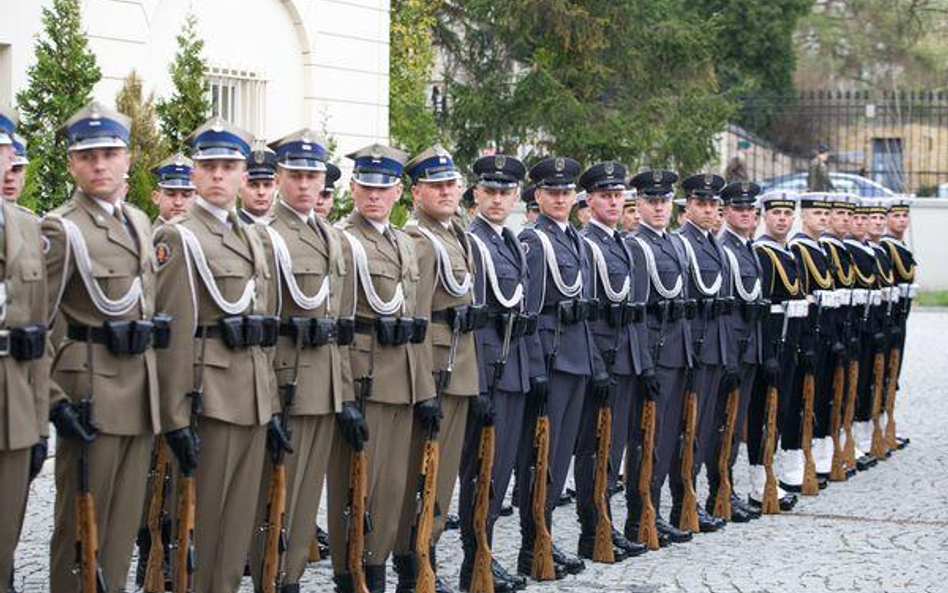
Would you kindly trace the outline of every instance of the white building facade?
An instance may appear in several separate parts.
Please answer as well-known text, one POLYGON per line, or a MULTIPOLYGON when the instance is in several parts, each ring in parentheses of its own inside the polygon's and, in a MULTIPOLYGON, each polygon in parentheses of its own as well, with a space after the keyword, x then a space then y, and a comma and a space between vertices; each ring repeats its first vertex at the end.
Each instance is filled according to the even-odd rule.
MULTIPOLYGON (((337 143, 337 156, 371 143, 388 141, 389 49, 389 0, 81 0, 83 24, 103 75, 93 92, 97 100, 112 105, 125 77, 134 69, 143 79, 146 91, 165 98, 173 92, 169 68, 177 48, 176 38, 190 12, 197 17, 198 34, 205 42, 203 54, 208 68, 207 84, 214 112, 268 141, 306 126, 323 131, 337 143)), ((35 36, 42 32, 41 7, 50 5, 52 0, 0 0, 0 102, 14 104, 16 93, 28 84, 27 69, 33 63, 35 36)))

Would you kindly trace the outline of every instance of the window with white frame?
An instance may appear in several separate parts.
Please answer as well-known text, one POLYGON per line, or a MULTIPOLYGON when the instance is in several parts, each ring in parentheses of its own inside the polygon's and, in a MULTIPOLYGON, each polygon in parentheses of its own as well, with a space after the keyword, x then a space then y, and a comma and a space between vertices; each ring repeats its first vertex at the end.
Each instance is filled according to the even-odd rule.
POLYGON ((232 68, 216 67, 208 67, 205 79, 205 89, 212 107, 212 114, 220 117, 256 135, 263 131, 266 108, 266 79, 255 71, 232 68))

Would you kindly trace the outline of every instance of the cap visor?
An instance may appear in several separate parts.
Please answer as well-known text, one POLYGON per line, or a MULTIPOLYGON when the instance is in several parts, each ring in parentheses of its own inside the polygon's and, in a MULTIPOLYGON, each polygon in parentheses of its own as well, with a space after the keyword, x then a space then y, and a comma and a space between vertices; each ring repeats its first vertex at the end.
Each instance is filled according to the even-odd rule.
POLYGON ((128 148, 127 143, 120 138, 112 137, 103 137, 99 138, 89 138, 78 141, 69 146, 68 151, 73 152, 95 149, 116 148, 128 148))
POLYGON ((424 177, 421 177, 415 180, 416 183, 437 182, 460 179, 461 175, 456 171, 445 171, 432 174, 429 174, 424 177))
POLYGON ((208 147, 195 150, 191 157, 194 160, 245 160, 247 156, 237 149, 225 147, 208 147))
POLYGON ((400 177, 375 173, 353 173, 352 180, 360 185, 367 187, 372 187, 385 188, 397 185, 400 181, 400 177))
POLYGON ((187 189, 194 190, 196 188, 190 180, 182 179, 171 179, 158 182, 158 187, 166 189, 187 189))
POLYGON ((295 170, 321 172, 326 172, 326 165, 322 161, 306 159, 293 159, 285 161, 279 162, 278 167, 289 170, 295 170))

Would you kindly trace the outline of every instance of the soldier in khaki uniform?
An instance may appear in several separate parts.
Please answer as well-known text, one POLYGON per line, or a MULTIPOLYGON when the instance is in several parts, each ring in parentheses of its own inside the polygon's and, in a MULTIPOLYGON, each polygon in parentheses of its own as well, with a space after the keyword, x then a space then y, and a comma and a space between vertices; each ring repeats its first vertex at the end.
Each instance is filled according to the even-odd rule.
MULTIPOLYGON (((405 167, 411 179, 416 212, 404 228, 414 241, 420 275, 416 314, 430 320, 426 346, 430 348, 432 370, 443 387, 440 401, 443 417, 438 438, 440 452, 437 483, 436 506, 441 512, 436 516, 431 541, 431 561, 436 572, 435 548, 442 533, 459 471, 469 406, 472 397, 476 399, 471 411, 479 417, 489 413, 489 398, 480 396, 479 372, 473 331, 483 322, 483 306, 473 306, 473 278, 475 266, 468 238, 455 219, 461 195, 460 175, 448 153, 437 144, 416 156, 405 167), (449 359, 454 342, 454 361, 449 359)), ((394 564, 399 576, 399 590, 413 590, 417 571, 412 536, 418 508, 415 496, 407 496, 402 511, 394 564)), ((413 455, 408 467, 409 474, 421 464, 421 455, 426 435, 416 424, 413 428, 413 455)), ((438 576, 435 590, 451 591, 438 576)))
MULTIPOLYGON (((0 373, 4 386, 0 399, 0 408, 4 422, 0 423, 0 498, 3 508, 8 509, 8 519, 0 524, 0 584, 11 583, 15 550, 22 524, 30 480, 39 473, 47 453, 48 417, 48 385, 49 359, 45 355, 45 328, 47 324, 47 287, 38 219, 12 203, 0 203, 0 273, 3 279, 0 291, 0 373)), ((7 170, 13 156, 13 136, 17 120, 16 113, 0 104, 0 179, 7 170)))
MULTIPOLYGON (((351 331, 353 303, 352 284, 341 253, 350 247, 338 231, 315 215, 313 206, 323 186, 326 154, 317 134, 307 129, 292 134, 270 145, 276 152, 278 166, 276 182, 280 192, 268 230, 274 248, 270 258, 279 280, 277 301, 281 324, 275 364, 294 454, 287 458, 287 486, 285 523, 288 537, 282 593, 297 593, 306 564, 324 478, 329 460, 328 454, 334 439, 354 439, 353 446, 362 446, 367 432, 362 415, 354 403, 348 343, 352 334, 341 327, 347 324, 351 331), (294 402, 287 400, 292 385, 296 385, 294 402)), ((253 540, 251 565, 257 590, 264 589, 260 579, 265 539, 261 535, 253 540)), ((257 525, 265 524, 267 505, 266 489, 262 489, 257 508, 257 525)), ((268 461, 264 470, 264 484, 268 482, 271 465, 268 461)))
POLYGON ((151 225, 146 214, 122 202, 122 192, 129 161, 129 119, 94 102, 77 112, 60 131, 66 136, 69 149, 68 165, 77 187, 71 199, 48 215, 41 226, 46 242, 46 264, 49 281, 49 316, 61 315, 67 333, 56 349, 52 372, 50 417, 60 437, 57 450, 55 524, 51 545, 51 592, 77 591, 79 582, 72 569, 75 561, 77 470, 83 440, 88 446, 88 482, 97 512, 99 559, 105 581, 113 591, 124 588, 144 497, 153 435, 160 429, 157 371, 152 343, 161 341, 168 325, 154 315, 155 263, 150 243, 151 225), (79 406, 84 401, 92 408, 90 423, 80 420, 79 406))
MULTIPOLYGON (((371 518, 372 531, 366 535, 364 560, 367 585, 373 593, 385 591, 385 562, 394 548, 404 496, 412 496, 417 468, 409 466, 413 423, 420 422, 423 429, 438 429, 440 412, 424 344, 425 325, 417 311, 418 264, 413 240, 401 230, 394 229, 387 218, 401 193, 401 176, 406 154, 388 147, 374 144, 347 156, 355 161, 350 188, 356 210, 339 225, 351 248, 346 254, 346 268, 356 284, 355 338, 350 350, 353 376, 367 396, 361 402, 371 437, 367 444, 368 480, 367 508, 371 518)), ((352 591, 352 580, 346 566, 346 516, 350 448, 337 441, 331 454, 327 488, 330 544, 336 590, 342 592, 352 591)))
POLYGON ((26 168, 29 163, 27 156, 26 141, 18 135, 13 135, 12 140, 13 153, 11 162, 5 173, 0 178, 0 194, 4 200, 11 202, 15 204, 21 195, 25 185, 26 168))
POLYGON ((195 196, 194 192, 195 188, 191 179, 191 172, 193 168, 193 162, 181 153, 176 153, 163 161, 153 168, 152 172, 157 179, 156 187, 152 193, 152 200, 159 211, 155 224, 164 224, 176 217, 189 211, 193 204, 195 196))
POLYGON ((157 307, 173 316, 171 345, 159 355, 162 396, 162 427, 183 475, 194 474, 196 484, 195 569, 193 580, 195 593, 224 593, 238 590, 254 527, 253 518, 258 495, 266 445, 289 448, 282 429, 271 361, 279 327, 268 294, 272 277, 260 234, 237 219, 234 203, 245 174, 245 159, 250 150, 248 134, 215 117, 193 133, 189 140, 195 165, 192 176, 198 195, 190 212, 159 228, 155 235, 155 251, 158 261, 157 307), (200 407, 187 395, 193 391, 202 392, 200 407))

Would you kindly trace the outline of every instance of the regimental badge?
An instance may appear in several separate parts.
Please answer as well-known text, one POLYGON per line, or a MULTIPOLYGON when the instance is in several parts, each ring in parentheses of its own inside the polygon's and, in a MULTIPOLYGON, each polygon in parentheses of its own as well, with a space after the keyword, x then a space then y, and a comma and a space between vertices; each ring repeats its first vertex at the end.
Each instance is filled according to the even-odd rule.
POLYGON ((506 163, 506 155, 495 155, 494 162, 495 168, 498 170, 504 170, 506 163))
POLYGON ((179 154, 176 159, 174 163, 175 166, 180 167, 184 167, 186 164, 183 156, 179 154))
POLYGON ((266 158, 264 151, 260 150, 262 151, 258 151, 254 152, 254 162, 257 164, 262 164, 265 162, 266 158))
POLYGON ((556 157, 554 164, 555 170, 558 172, 562 172, 565 168, 565 159, 562 157, 556 157))
POLYGON ((654 183, 659 184, 662 182, 663 178, 663 171, 661 170, 653 170, 652 174, 653 180, 654 183))
POLYGON ((94 103, 91 107, 91 112, 89 117, 94 120, 98 120, 102 118, 101 111, 101 107, 98 103, 94 103))
POLYGON ((711 188, 713 184, 714 178, 713 174, 707 173, 704 178, 705 185, 707 188, 711 188))
POLYGON ((155 247, 155 256, 157 261, 159 265, 163 264, 170 258, 171 252, 170 248, 167 243, 163 242, 159 242, 155 247))
POLYGON ((743 193, 748 193, 750 190, 750 183, 746 181, 742 181, 740 186, 743 193))
POLYGON ((614 174, 615 168, 615 164, 612 162, 607 162, 605 165, 604 170, 606 174, 610 176, 614 174))
POLYGON ((212 124, 211 126, 211 130, 217 133, 219 133, 223 131, 223 122, 218 118, 216 118, 212 124))

